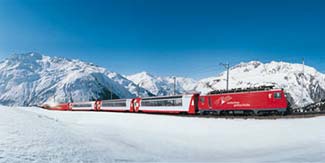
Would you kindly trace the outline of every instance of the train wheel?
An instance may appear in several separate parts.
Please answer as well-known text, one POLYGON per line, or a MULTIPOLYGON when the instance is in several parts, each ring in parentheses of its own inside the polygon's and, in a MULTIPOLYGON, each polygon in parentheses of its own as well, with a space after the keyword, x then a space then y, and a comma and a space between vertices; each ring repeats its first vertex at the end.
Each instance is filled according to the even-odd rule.
POLYGON ((278 115, 283 116, 285 116, 285 112, 278 111, 278 115))
POLYGON ((250 111, 246 111, 245 110, 244 115, 249 116, 254 116, 255 115, 254 111, 248 110, 250 111))
POLYGON ((206 111, 200 111, 200 115, 203 115, 201 116, 206 115, 207 115, 206 111))

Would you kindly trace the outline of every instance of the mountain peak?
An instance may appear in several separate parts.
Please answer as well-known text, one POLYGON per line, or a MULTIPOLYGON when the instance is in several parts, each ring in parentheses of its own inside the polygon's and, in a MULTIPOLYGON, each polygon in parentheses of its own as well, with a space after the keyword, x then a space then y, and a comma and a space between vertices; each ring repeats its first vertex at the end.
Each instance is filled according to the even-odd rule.
POLYGON ((132 81, 137 84, 141 84, 142 81, 147 80, 156 80, 156 78, 158 78, 153 75, 145 71, 142 71, 142 72, 131 75, 126 76, 126 78, 132 81))
MULTIPOLYGON (((155 95, 161 96, 162 95, 169 95, 174 93, 174 77, 172 76, 163 77, 151 75, 150 73, 144 71, 136 74, 127 76, 127 78, 142 87, 148 90, 155 95)), ((180 93, 178 94, 190 92, 194 89, 196 83, 193 79, 180 77, 176 77, 176 93, 180 93)))
POLYGON ((145 71, 142 71, 142 72, 134 74, 135 75, 141 77, 146 77, 146 76, 150 77, 154 77, 155 76, 145 71))
POLYGON ((251 61, 249 62, 242 62, 230 68, 233 69, 247 67, 256 68, 264 63, 257 61, 251 61))
POLYGON ((30 52, 26 53, 15 53, 9 56, 10 57, 6 59, 22 60, 31 59, 37 60, 42 59, 43 55, 39 54, 41 53, 33 52, 30 52))

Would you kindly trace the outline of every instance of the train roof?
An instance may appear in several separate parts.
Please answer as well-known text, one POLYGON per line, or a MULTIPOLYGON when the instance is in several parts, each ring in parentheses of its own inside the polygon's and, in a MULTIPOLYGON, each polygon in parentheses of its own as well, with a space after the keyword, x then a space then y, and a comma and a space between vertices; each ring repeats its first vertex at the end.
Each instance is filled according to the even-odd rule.
POLYGON ((146 99, 157 99, 172 98, 177 98, 185 96, 192 96, 200 93, 192 93, 190 94, 183 94, 173 95, 159 96, 155 96, 145 97, 141 97, 139 98, 146 99))
POLYGON ((278 90, 278 89, 274 87, 276 86, 271 85, 273 86, 261 86, 257 87, 243 88, 237 88, 229 90, 217 90, 209 92, 208 95, 218 94, 233 93, 249 92, 264 91, 274 90, 278 90))

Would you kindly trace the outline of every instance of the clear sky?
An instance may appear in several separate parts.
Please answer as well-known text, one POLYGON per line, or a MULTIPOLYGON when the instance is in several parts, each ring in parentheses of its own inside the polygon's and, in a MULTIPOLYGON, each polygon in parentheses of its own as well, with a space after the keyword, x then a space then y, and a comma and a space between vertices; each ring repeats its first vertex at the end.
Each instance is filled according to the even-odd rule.
POLYGON ((69 58, 78 58, 82 60, 91 62, 122 74, 130 74, 146 70, 156 75, 177 75, 198 78, 206 77, 218 74, 223 68, 219 66, 219 62, 228 62, 234 65, 243 61, 258 60, 264 62, 275 61, 301 62, 301 58, 305 58, 307 64, 314 67, 320 71, 325 73, 325 0, 293 0, 289 1, 285 0, 227 0, 223 1, 213 0, 199 0, 195 1, 187 0, 88 0, 0 0, 0 58, 4 58, 10 54, 34 51, 51 56, 63 56, 69 58))

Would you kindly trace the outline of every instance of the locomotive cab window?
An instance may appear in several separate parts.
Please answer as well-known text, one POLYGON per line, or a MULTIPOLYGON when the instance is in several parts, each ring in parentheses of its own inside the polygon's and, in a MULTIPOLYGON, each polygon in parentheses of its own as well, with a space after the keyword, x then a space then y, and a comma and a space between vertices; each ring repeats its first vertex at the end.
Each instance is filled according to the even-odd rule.
POLYGON ((274 92, 274 98, 277 99, 281 99, 281 97, 282 97, 280 92, 276 92, 275 94, 274 92))

